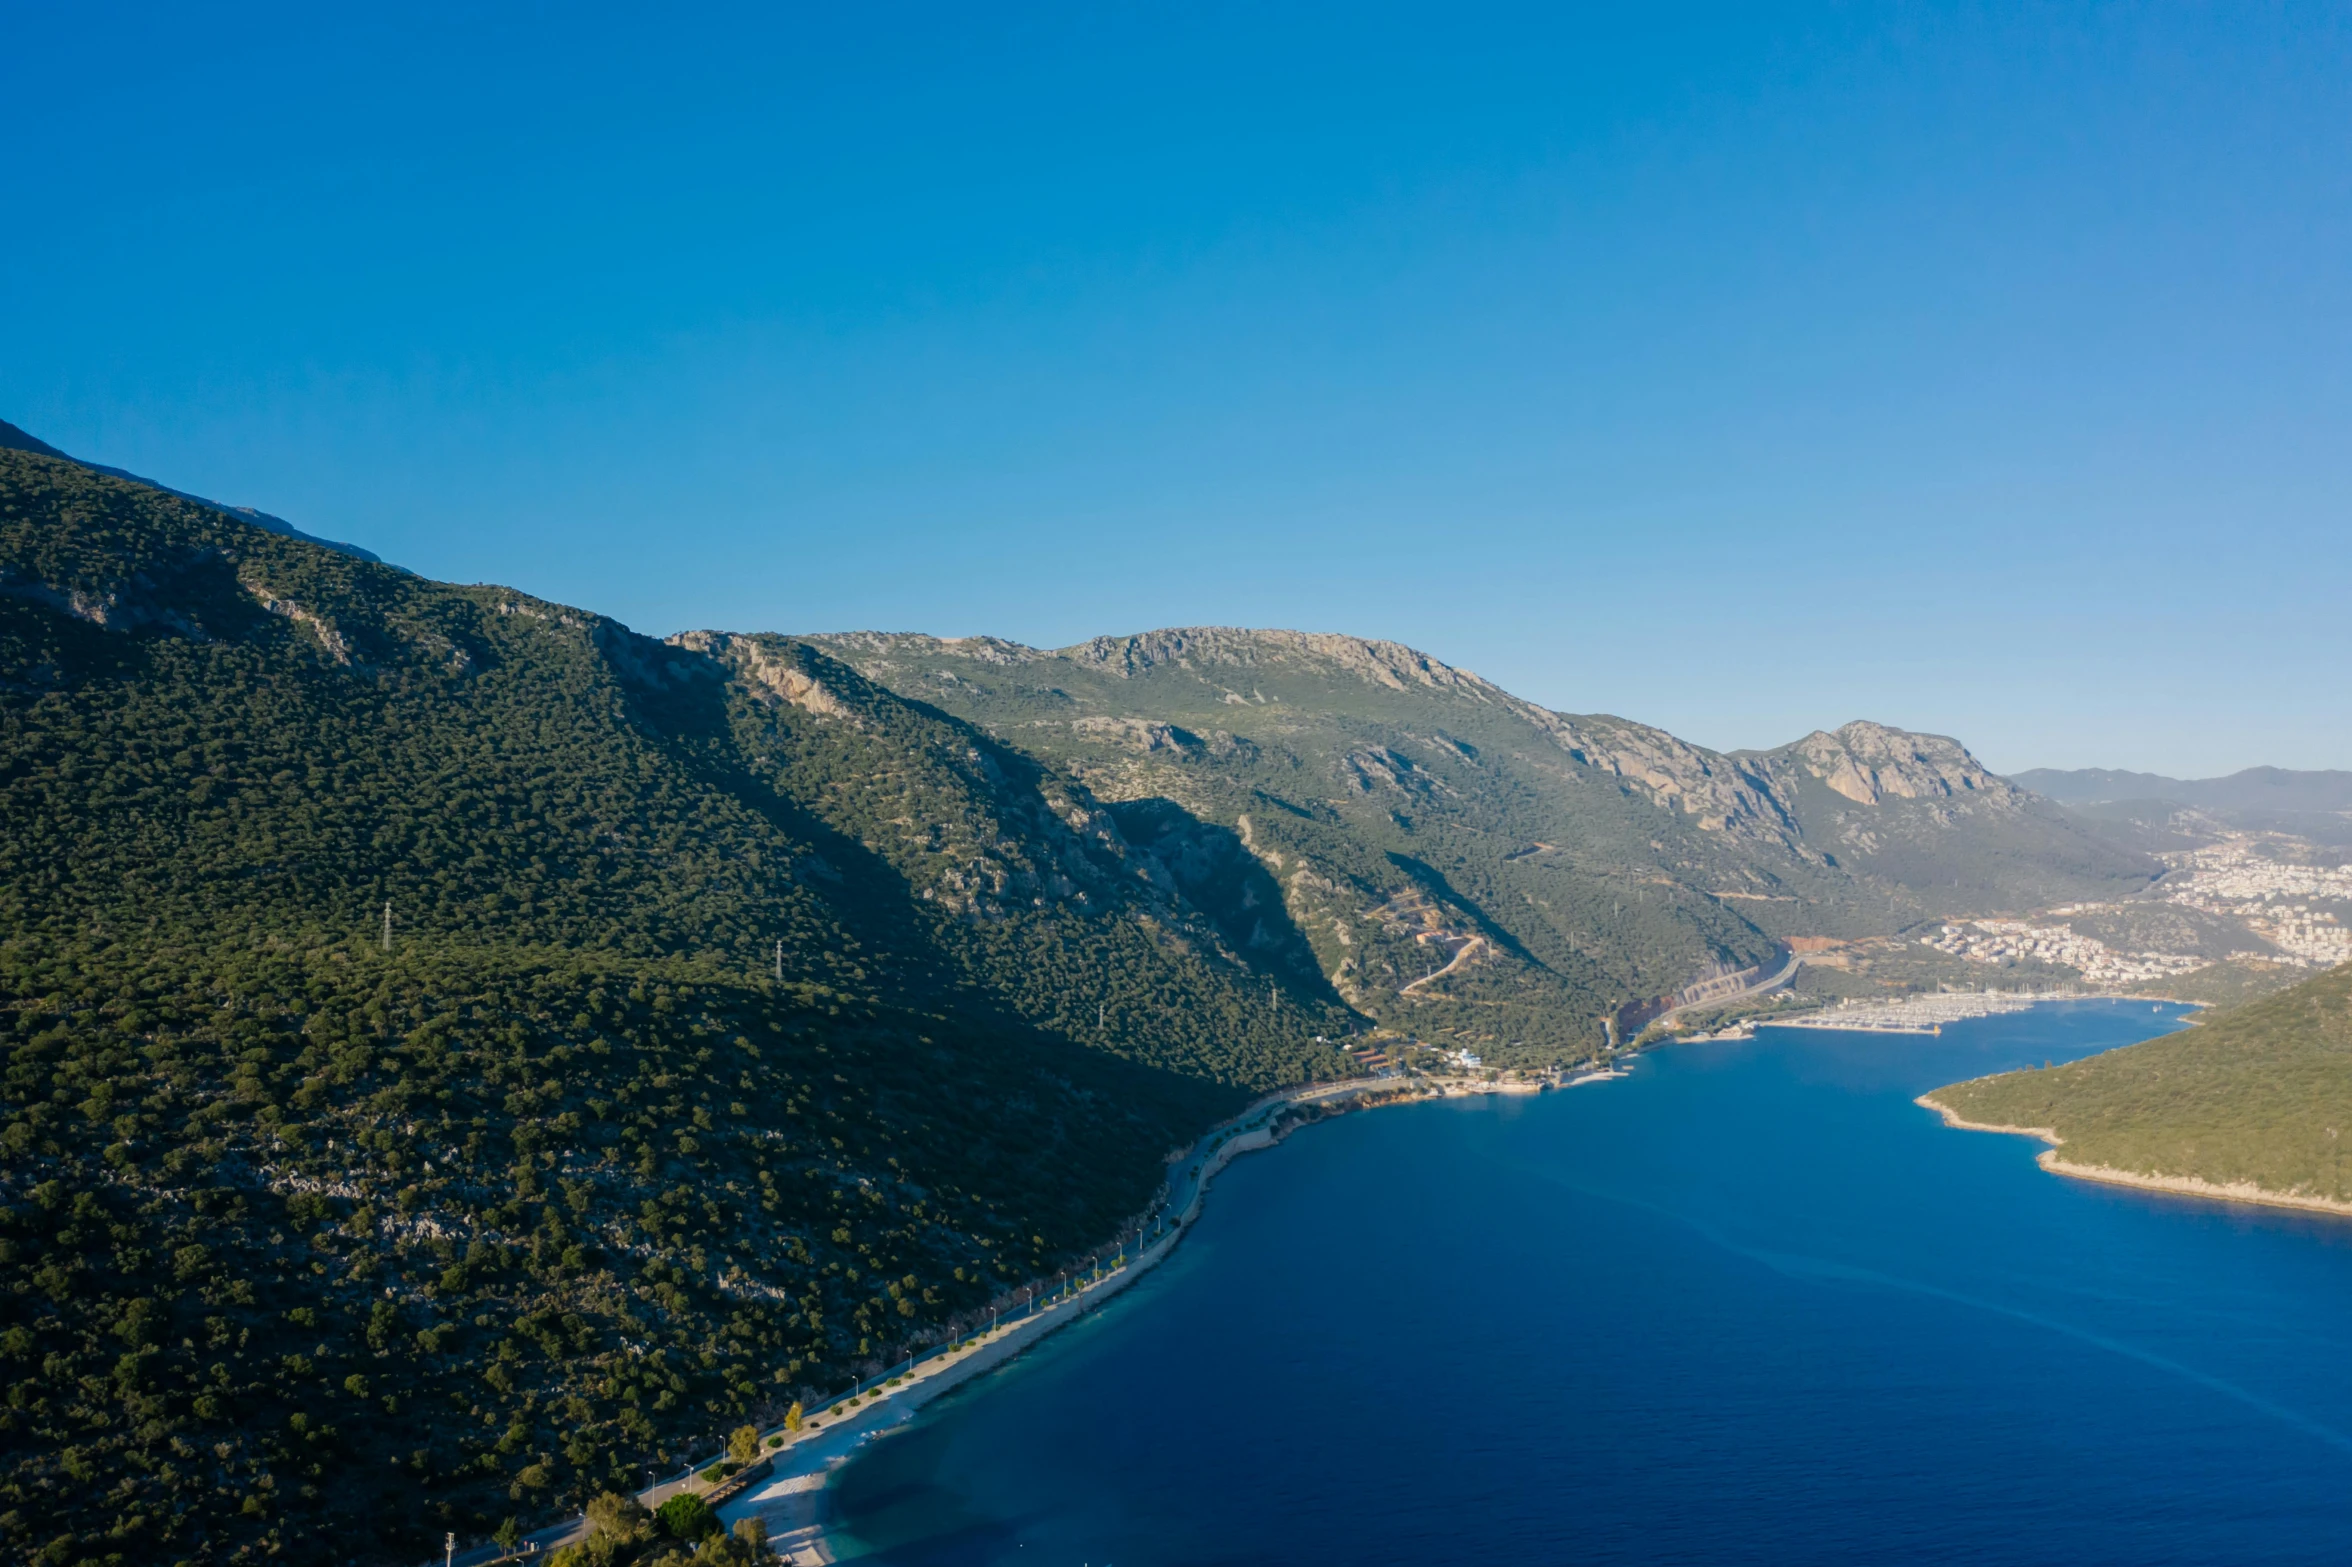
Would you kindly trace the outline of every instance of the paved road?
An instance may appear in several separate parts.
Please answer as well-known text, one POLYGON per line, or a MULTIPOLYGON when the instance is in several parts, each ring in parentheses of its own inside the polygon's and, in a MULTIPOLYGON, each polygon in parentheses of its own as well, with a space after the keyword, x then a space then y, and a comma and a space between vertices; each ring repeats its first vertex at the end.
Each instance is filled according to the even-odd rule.
POLYGON ((1642 1031, 1670 1024, 1675 1017, 1685 1010, 1705 1010, 1725 1006, 1771 992, 1789 981, 1803 964, 1802 955, 1792 953, 1784 967, 1774 975, 1738 992, 1728 995, 1690 1003, 1667 1010, 1645 1024, 1642 1031))
POLYGON ((1167 1195, 1145 1223, 1179 1223, 1198 1195, 1202 1174, 1219 1146, 1267 1126, 1284 1110, 1294 1105, 1352 1096, 1377 1089, 1402 1085, 1402 1079, 1356 1078, 1286 1090, 1262 1100, 1205 1134, 1173 1169, 1167 1195))
MULTIPOLYGON (((1199 1195, 1204 1174, 1219 1148, 1235 1139, 1263 1129, 1291 1105, 1346 1097, 1394 1084, 1394 1080, 1358 1078, 1305 1086, 1270 1095, 1207 1132, 1172 1169, 1166 1195, 1141 1222, 1140 1237, 1145 1248, 1184 1226, 1199 1195)), ((863 1438, 866 1423, 862 1419, 828 1421, 781 1451, 765 1450, 784 1468, 816 1457, 816 1449, 832 1449, 840 1437, 852 1445, 863 1438)), ((1054 1304, 1082 1288, 1081 1274, 1075 1268, 1058 1288, 1040 1294, 1021 1311, 1003 1314, 998 1323, 1003 1329, 1049 1311, 1054 1304)), ((650 1509, 690 1486, 692 1477, 724 1455, 713 1453, 638 1494, 638 1500, 650 1509)), ((539 1556, 584 1534, 584 1519, 574 1518, 524 1537, 523 1553, 539 1556)), ((507 1554, 490 1544, 457 1552, 454 1567, 480 1567, 507 1554)), ((909 1368, 902 1364, 839 1396, 843 1399, 863 1394, 909 1368)), ((945 1350, 918 1358, 917 1365, 926 1366, 945 1350)), ((1115 1247, 1104 1263, 1126 1254, 1126 1247, 1115 1247)), ((890 1395, 869 1403, 867 1413, 878 1410, 890 1395)), ((1121 1237, 1131 1248, 1133 1238, 1121 1237)))

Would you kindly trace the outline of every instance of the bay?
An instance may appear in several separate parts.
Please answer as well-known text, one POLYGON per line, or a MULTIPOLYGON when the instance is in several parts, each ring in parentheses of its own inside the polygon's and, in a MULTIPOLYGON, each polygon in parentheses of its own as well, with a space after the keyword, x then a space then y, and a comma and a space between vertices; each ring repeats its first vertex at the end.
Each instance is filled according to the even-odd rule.
POLYGON ((1219 1178, 1202 1221, 1171 1261, 1099 1313, 873 1445, 837 1484, 840 1553, 895 1567, 1410 1562, 2308 1562, 2352 1560, 2352 1223, 2069 1182, 2038 1170, 2031 1141, 1946 1130, 1912 1096, 1957 1078, 2090 1054, 2178 1025, 2179 1007, 2086 1001, 1947 1026, 1940 1038, 1766 1030, 1753 1042, 1678 1046, 1644 1056, 1627 1079, 1533 1098, 1454 1100, 1347 1115, 1237 1162, 1219 1178))

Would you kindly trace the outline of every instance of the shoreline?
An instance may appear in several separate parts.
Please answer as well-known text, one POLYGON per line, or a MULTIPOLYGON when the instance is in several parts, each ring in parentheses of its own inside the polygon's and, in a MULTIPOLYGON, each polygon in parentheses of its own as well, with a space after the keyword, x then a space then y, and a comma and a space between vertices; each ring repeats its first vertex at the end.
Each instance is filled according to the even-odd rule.
MULTIPOLYGON (((1440 1079, 1358 1078, 1297 1086, 1268 1094, 1204 1132, 1171 1166, 1171 1188, 1165 1234, 1092 1280, 1017 1320, 968 1337, 883 1384, 862 1389, 815 1413, 798 1433, 766 1429, 748 1482, 704 1481, 699 1473, 724 1455, 698 1460, 676 1476, 634 1494, 649 1511, 676 1494, 727 1492, 714 1511, 729 1531, 737 1521, 757 1516, 767 1527, 770 1546, 784 1563, 815 1567, 836 1562, 826 1496, 833 1478, 869 1442, 904 1426, 927 1404, 1012 1359, 1123 1291, 1170 1254, 1201 1215, 1211 1180, 1239 1155, 1273 1146, 1304 1122, 1284 1115, 1285 1111, 1370 1099, 1362 1108, 1454 1098, 1532 1094, 1627 1076, 1621 1068, 1591 1071, 1568 1082, 1440 1079)), ((586 1538, 586 1519, 577 1516, 530 1533, 511 1552, 483 1545, 456 1554, 461 1567, 488 1567, 552 1553, 586 1538)))
MULTIPOLYGON (((1105 1277, 1052 1308, 975 1341, 971 1352, 948 1356, 861 1415, 839 1422, 814 1442, 806 1438, 770 1454, 777 1466, 774 1475, 717 1511, 730 1530, 738 1518, 757 1516, 768 1524, 771 1547, 793 1567, 822 1567, 840 1560, 832 1547, 838 1525, 829 1515, 828 1492, 835 1476, 870 1442, 907 1425, 924 1406, 987 1371, 1006 1364, 1126 1288, 1169 1256, 1201 1215, 1212 1179, 1240 1155, 1275 1146, 1303 1122, 1283 1120, 1283 1110, 1392 1094, 1362 1108, 1500 1093, 1536 1092, 1532 1086, 1496 1083, 1419 1086, 1402 1079, 1365 1079, 1289 1090, 1267 1097, 1206 1133, 1177 1167, 1198 1158, 1191 1191, 1166 1235, 1105 1277), (797 1447, 807 1450, 789 1469, 784 1459, 797 1447)), ((1603 1081, 1626 1074, 1619 1072, 1580 1077, 1577 1082, 1603 1081)))
POLYGON ((2221 1202, 2283 1208, 2352 1218, 2352 1201, 2279 1192, 2251 1182, 2218 1183, 2198 1177, 2148 1174, 2067 1160, 2058 1151, 2065 1141, 2054 1129, 1974 1122, 1966 1119, 1928 1094, 1917 1097, 1913 1102, 1936 1112, 1950 1129, 2034 1137, 2051 1145, 2035 1156, 2035 1163, 2047 1172, 2083 1181, 2221 1202))
POLYGON ((2328 1198, 2281 1193, 2250 1182, 2218 1183, 2195 1177, 2148 1175, 2102 1166, 2080 1164, 2062 1159, 2053 1148, 2036 1155, 2036 1162, 2046 1170, 2081 1180, 2225 1202, 2325 1213, 2342 1217, 2352 1217, 2352 1202, 2328 1198))
POLYGON ((2019 991, 1931 991, 1863 1000, 1848 998, 1824 1007, 1784 1017, 1761 1017, 1751 1020, 1753 1026, 1841 1032, 1934 1035, 1946 1024, 2027 1011, 2046 1003, 2089 1001, 2142 1002, 2161 1005, 2160 999, 2107 992, 2019 991))
POLYGON ((2054 1146, 2064 1141, 2052 1128, 1976 1122, 1969 1120, 1935 1098, 1932 1092, 1915 1097, 1914 1103, 1937 1113, 1948 1128, 1961 1130, 2035 1137, 2054 1146))
MULTIPOLYGON (((1200 1159, 1190 1198, 1172 1221, 1167 1234, 1094 1283, 1020 1321, 974 1338, 971 1349, 942 1357, 912 1374, 904 1385, 875 1400, 868 1406, 768 1453, 776 1468, 769 1478, 716 1510, 729 1531, 740 1518, 759 1517, 767 1527, 770 1546, 783 1562, 799 1567, 819 1567, 836 1562, 827 1497, 833 1479, 867 1444, 904 1426, 925 1406, 982 1374, 1002 1366, 1128 1287, 1171 1253, 1201 1212, 1209 1184, 1236 1156, 1275 1144, 1276 1108, 1296 1101, 1281 1099, 1256 1105, 1207 1134, 1202 1141, 1218 1140, 1200 1159), (1255 1119, 1260 1122, 1227 1136, 1227 1129, 1255 1119)), ((1319 1096, 1344 1099, 1370 1091, 1370 1085, 1349 1085, 1354 1092, 1319 1096)))

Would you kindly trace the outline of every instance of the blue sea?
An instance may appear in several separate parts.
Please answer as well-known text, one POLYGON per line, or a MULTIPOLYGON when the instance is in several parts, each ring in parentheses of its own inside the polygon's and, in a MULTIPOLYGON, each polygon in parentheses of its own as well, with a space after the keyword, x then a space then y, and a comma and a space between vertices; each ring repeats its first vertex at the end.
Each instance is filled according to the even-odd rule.
POLYGON ((1222 1563, 2183 1563, 2352 1562, 2352 1222, 2069 1182, 2039 1171, 2028 1140, 1947 1130, 1911 1098, 1948 1081, 2112 1048, 2178 1026, 2179 1008, 2080 1002, 1950 1026, 1938 1038, 1768 1030, 1753 1042, 1678 1046, 1643 1057, 1626 1079, 1525 1099, 1458 1100, 1347 1115, 1231 1166, 1177 1256, 1111 1305, 874 1445, 842 1477, 835 1502, 852 1550, 897 1567, 1194 1567, 1222 1563))

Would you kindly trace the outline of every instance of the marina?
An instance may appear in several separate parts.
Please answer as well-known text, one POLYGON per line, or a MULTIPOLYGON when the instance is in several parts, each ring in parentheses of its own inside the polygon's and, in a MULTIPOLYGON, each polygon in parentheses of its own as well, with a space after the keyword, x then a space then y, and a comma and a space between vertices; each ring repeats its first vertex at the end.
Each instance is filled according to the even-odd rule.
POLYGON ((2071 993, 1978 991, 1924 994, 1879 1000, 1845 1000, 1826 1008, 1800 1015, 1756 1020, 1760 1026, 1854 1032, 1936 1035, 1947 1023, 2024 1011, 2041 1002, 2086 999, 2071 993))

